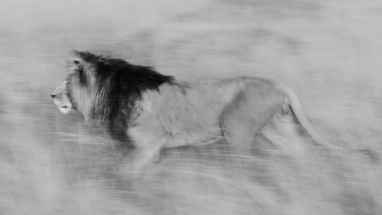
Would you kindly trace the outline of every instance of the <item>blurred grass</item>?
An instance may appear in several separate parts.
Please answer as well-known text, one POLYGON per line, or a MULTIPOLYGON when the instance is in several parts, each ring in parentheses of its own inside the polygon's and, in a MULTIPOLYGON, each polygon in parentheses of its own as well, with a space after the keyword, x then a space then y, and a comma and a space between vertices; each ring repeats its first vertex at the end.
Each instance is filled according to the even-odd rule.
POLYGON ((172 149, 163 151, 162 162, 153 166, 140 180, 131 181, 128 173, 123 171, 124 157, 107 138, 90 128, 75 114, 62 116, 49 97, 50 92, 65 76, 66 59, 72 49, 87 50, 123 58, 133 63, 155 66, 158 71, 182 78, 226 77, 241 75, 269 77, 285 82, 295 90, 309 119, 323 137, 334 144, 352 148, 367 147, 382 156, 381 137, 381 66, 382 46, 380 42, 382 31, 380 23, 382 3, 375 1, 259 0, 182 1, 178 0, 152 1, 67 1, 63 2, 42 0, 26 1, 0 1, 0 63, 2 67, 0 86, 0 214, 382 214, 381 164, 371 162, 367 155, 329 151, 315 144, 300 130, 291 131, 294 135, 278 135, 270 128, 258 138, 251 157, 233 153, 224 142, 209 146, 172 149))

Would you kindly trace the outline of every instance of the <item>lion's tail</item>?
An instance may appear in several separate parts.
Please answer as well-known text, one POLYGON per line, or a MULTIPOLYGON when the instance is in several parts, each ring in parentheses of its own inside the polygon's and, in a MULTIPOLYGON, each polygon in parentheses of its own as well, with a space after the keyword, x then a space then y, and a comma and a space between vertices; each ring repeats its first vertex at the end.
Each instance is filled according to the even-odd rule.
POLYGON ((334 145, 329 143, 318 135, 313 127, 306 117, 302 110, 301 105, 297 96, 291 89, 283 85, 283 89, 287 96, 290 110, 292 111, 302 126, 316 142, 327 148, 335 150, 344 150, 344 148, 337 146, 334 145))
POLYGON ((296 94, 289 88, 285 86, 281 85, 283 89, 286 94, 287 95, 289 108, 294 114, 300 123, 315 141, 325 147, 335 150, 342 150, 350 152, 356 152, 361 153, 366 155, 375 163, 380 163, 381 161, 380 157, 374 150, 368 149, 349 149, 340 147, 329 143, 320 137, 315 131, 315 130, 305 116, 303 112, 298 98, 296 94))

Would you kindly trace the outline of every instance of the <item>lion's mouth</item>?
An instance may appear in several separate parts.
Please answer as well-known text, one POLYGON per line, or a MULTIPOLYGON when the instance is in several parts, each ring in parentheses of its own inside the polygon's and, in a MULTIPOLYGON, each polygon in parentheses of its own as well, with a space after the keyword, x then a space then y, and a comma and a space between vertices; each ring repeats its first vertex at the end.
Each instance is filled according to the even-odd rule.
POLYGON ((61 113, 65 114, 69 113, 72 108, 69 106, 59 106, 59 109, 61 113))

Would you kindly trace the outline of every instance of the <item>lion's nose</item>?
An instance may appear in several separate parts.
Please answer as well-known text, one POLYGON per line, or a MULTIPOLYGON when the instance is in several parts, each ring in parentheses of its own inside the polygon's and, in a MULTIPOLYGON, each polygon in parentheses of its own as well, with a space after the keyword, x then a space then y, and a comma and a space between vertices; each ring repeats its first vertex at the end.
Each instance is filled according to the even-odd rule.
POLYGON ((49 95, 53 98, 55 98, 56 95, 54 94, 49 95))

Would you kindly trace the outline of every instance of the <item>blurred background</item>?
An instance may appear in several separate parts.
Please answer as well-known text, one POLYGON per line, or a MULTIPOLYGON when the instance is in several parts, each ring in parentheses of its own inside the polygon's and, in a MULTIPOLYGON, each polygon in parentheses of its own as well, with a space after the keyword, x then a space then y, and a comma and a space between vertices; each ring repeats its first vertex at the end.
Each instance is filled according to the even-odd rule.
POLYGON ((131 0, 100 1, 2 0, 0 6, 0 214, 199 214, 313 214, 382 214, 382 165, 380 160, 372 158, 367 154, 328 150, 316 144, 297 128, 295 136, 277 135, 270 126, 266 131, 270 135, 259 135, 252 157, 228 153, 224 143, 201 147, 189 147, 167 150, 163 153, 162 161, 154 166, 140 180, 132 181, 120 167, 124 161, 123 156, 110 140, 92 129, 76 114, 61 115, 51 100, 50 93, 62 80, 66 73, 66 60, 73 49, 122 58, 132 63, 153 66, 160 72, 176 76, 180 79, 192 78, 229 77, 240 75, 268 77, 282 81, 291 87, 299 97, 307 117, 322 137, 335 145, 347 148, 367 148, 382 157, 382 113, 381 109, 382 85, 382 2, 377 0, 360 1, 352 0, 131 0))

